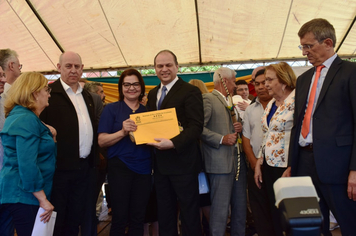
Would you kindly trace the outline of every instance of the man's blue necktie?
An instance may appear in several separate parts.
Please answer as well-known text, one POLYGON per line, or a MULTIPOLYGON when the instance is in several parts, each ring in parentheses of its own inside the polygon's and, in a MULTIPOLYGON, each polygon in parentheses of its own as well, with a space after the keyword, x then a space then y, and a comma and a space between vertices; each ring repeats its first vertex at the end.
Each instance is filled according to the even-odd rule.
POLYGON ((167 88, 166 87, 166 86, 164 86, 162 87, 161 96, 158 103, 157 109, 160 110, 161 105, 166 95, 167 88))

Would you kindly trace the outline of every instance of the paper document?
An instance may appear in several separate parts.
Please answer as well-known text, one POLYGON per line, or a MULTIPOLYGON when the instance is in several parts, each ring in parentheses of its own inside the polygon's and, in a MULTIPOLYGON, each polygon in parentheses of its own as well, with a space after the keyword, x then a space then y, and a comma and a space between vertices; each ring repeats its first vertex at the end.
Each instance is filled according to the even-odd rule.
POLYGON ((140 113, 136 114, 131 114, 130 119, 134 120, 137 126, 137 131, 133 132, 135 140, 137 145, 152 142, 156 142, 153 138, 163 138, 170 139, 178 135, 180 132, 175 108, 168 108, 170 109, 165 109, 149 112, 140 113))
POLYGON ((46 223, 41 222, 41 220, 40 215, 46 211, 44 209, 40 207, 37 213, 36 217, 35 222, 32 233, 32 236, 48 236, 53 235, 54 227, 57 213, 54 211, 52 212, 51 219, 46 223))

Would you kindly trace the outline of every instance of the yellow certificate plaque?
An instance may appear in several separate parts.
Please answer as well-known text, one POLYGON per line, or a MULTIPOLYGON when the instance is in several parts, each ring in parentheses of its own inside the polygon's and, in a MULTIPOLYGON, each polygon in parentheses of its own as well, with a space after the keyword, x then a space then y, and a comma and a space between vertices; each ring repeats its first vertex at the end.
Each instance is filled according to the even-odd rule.
POLYGON ((136 122, 137 127, 137 131, 133 132, 135 140, 137 145, 142 144, 156 142, 153 138, 163 138, 170 139, 178 135, 180 132, 175 108, 168 108, 170 109, 165 109, 154 111, 135 114, 131 114, 129 118, 136 122))

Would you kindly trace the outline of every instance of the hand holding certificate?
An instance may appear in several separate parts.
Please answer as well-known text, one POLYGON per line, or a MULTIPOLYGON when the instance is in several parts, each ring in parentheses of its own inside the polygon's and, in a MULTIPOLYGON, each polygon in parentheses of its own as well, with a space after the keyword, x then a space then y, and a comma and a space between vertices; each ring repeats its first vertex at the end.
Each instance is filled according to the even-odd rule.
POLYGON ((43 222, 41 219, 41 215, 46 212, 46 210, 40 207, 39 208, 35 219, 35 223, 32 232, 31 236, 42 236, 53 235, 54 228, 56 219, 57 212, 53 211, 48 222, 43 222))
POLYGON ((166 139, 170 139, 176 136, 180 133, 175 108, 169 108, 171 109, 166 109, 149 112, 140 113, 136 114, 131 114, 129 118, 136 122, 137 130, 133 133, 137 145, 142 144, 149 143, 166 142, 166 139))

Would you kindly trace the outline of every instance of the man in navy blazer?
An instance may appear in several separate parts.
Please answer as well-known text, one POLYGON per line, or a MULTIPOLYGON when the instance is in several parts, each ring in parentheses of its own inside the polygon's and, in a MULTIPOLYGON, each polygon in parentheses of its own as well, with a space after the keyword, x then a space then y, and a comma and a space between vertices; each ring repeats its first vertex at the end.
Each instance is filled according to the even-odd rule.
POLYGON ((201 170, 201 156, 199 148, 199 138, 202 131, 204 118, 202 96, 199 89, 177 77, 178 67, 177 58, 174 53, 168 50, 163 50, 157 54, 154 60, 155 71, 161 83, 149 92, 147 106, 150 111, 159 109, 174 108, 176 109, 177 118, 182 130, 180 134, 171 139, 156 138, 157 143, 147 143, 155 147, 154 156, 155 183, 157 195, 159 229, 160 235, 178 236, 177 229, 177 198, 178 200, 180 209, 183 235, 197 236, 201 235, 200 219, 199 212, 199 197, 198 174, 201 170))
POLYGON ((303 74, 298 78, 296 87, 295 102, 294 125, 292 129, 289 153, 289 167, 283 176, 311 176, 320 200, 319 204, 324 218, 323 235, 331 235, 329 228, 329 210, 332 211, 341 228, 342 235, 356 235, 356 229, 356 64, 351 62, 341 60, 334 51, 336 40, 335 31, 332 25, 325 19, 313 19, 302 26, 298 33, 301 45, 299 47, 314 67, 303 74), (314 103, 308 103, 312 98, 311 91, 316 79, 316 89, 314 103), (309 105, 312 110, 310 122, 308 126, 306 113, 309 105), (322 65, 319 80, 315 78, 316 69, 322 65))

